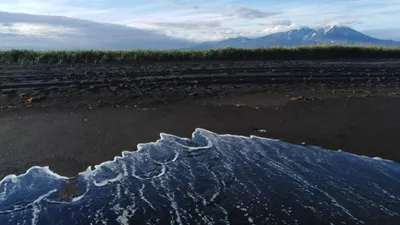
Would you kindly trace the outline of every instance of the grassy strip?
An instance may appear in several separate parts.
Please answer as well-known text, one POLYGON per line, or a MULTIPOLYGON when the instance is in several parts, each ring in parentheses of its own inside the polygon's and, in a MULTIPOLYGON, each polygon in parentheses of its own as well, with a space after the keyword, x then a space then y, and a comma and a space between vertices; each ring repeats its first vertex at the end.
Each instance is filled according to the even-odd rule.
POLYGON ((246 49, 229 48, 208 50, 169 50, 165 51, 145 50, 105 51, 90 50, 68 51, 46 51, 42 52, 38 51, 22 50, 0 51, 0 64, 44 64, 99 63, 128 63, 148 61, 164 61, 217 60, 254 60, 305 59, 329 59, 370 58, 400 58, 400 48, 367 47, 353 46, 303 46, 299 47, 284 47, 268 48, 246 49))

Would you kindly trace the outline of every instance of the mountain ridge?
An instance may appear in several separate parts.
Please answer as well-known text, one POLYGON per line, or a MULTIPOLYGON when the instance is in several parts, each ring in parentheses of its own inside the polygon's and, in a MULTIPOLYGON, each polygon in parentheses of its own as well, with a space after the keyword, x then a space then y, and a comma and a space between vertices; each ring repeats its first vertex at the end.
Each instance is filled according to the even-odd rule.
POLYGON ((242 37, 230 38, 219 41, 203 42, 192 47, 189 49, 201 49, 224 48, 230 47, 239 48, 277 47, 282 46, 314 45, 367 45, 393 47, 400 47, 400 41, 386 40, 379 39, 369 36, 347 26, 341 26, 333 25, 315 29, 307 27, 302 27, 283 32, 278 32, 255 38, 242 37))

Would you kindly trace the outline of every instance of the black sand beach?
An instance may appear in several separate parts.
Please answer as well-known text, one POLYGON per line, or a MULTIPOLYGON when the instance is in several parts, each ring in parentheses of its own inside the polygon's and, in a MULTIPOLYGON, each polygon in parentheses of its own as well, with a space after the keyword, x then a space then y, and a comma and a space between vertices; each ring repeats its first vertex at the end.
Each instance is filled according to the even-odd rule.
MULTIPOLYGON (((47 166, 61 175, 74 176, 88 167, 112 159, 125 150, 136 151, 136 144, 157 141, 160 132, 189 137, 195 128, 204 128, 217 133, 225 133, 249 136, 253 135, 280 139, 291 143, 313 145, 335 150, 339 149, 357 154, 400 161, 399 141, 400 121, 400 88, 398 79, 400 65, 397 61, 383 62, 325 62, 246 63, 198 63, 197 68, 224 68, 229 66, 263 68, 271 73, 256 71, 257 76, 281 76, 285 80, 248 78, 250 72, 235 78, 223 71, 212 79, 197 79, 187 80, 176 78, 161 83, 153 79, 148 82, 118 78, 115 74, 124 74, 132 78, 136 76, 133 71, 142 71, 142 67, 117 66, 101 67, 84 65, 72 67, 54 66, 2 66, 0 72, 2 94, 0 98, 0 178, 10 174, 21 174, 34 165, 47 166), (313 79, 292 79, 293 75, 306 76, 313 79), (81 80, 82 86, 71 82, 81 80), (223 78, 230 78, 224 83, 223 78)), ((183 64, 184 69, 179 69, 179 65, 157 64, 158 71, 185 71, 190 74, 188 67, 196 68, 193 65, 183 64)))

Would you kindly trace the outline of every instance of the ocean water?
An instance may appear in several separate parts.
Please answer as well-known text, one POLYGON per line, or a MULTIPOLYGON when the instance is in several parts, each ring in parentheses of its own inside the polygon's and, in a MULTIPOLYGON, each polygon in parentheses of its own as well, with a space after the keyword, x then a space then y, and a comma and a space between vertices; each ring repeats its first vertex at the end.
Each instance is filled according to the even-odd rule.
POLYGON ((219 135, 203 129, 196 129, 191 140, 165 134, 157 142, 139 145, 137 152, 123 152, 122 156, 88 169, 77 176, 76 187, 80 192, 72 198, 60 199, 60 193, 68 178, 53 173, 48 168, 34 167, 21 176, 9 175, 0 182, 0 224, 40 225, 53 224, 61 225, 84 224, 270 224, 400 224, 400 165, 392 161, 360 156, 338 151, 329 151, 315 147, 299 146, 279 141, 252 136, 248 137, 228 135, 219 135))

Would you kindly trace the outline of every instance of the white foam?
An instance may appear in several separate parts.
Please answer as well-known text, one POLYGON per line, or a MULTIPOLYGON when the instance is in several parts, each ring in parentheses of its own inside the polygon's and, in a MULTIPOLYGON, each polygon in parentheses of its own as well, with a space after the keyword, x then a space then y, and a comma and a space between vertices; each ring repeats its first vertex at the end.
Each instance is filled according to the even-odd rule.
POLYGON ((50 170, 48 166, 42 167, 37 166, 33 166, 24 173, 19 175, 13 174, 8 175, 0 181, 0 185, 4 182, 8 181, 9 180, 14 183, 16 183, 18 180, 19 179, 27 175, 28 174, 33 170, 38 169, 43 172, 57 179, 70 179, 67 177, 58 175, 58 174, 50 170))
POLYGON ((129 225, 129 217, 130 213, 126 210, 123 210, 122 215, 120 215, 117 219, 118 222, 123 225, 129 225))
POLYGON ((71 202, 73 202, 74 203, 79 201, 83 199, 83 198, 86 194, 86 193, 79 196, 72 198, 71 202))
POLYGON ((151 177, 145 178, 142 177, 136 174, 136 170, 134 168, 132 175, 135 178, 139 180, 147 180, 151 179, 158 178, 164 175, 166 171, 166 168, 164 164, 160 163, 157 164, 161 165, 161 172, 158 174, 151 177))
MULTIPOLYGON (((83 176, 83 178, 87 180, 100 170, 101 170, 102 166, 106 166, 111 164, 129 155, 136 154, 144 149, 145 145, 159 145, 162 140, 167 140, 172 137, 173 138, 177 138, 183 140, 191 140, 186 138, 182 138, 174 135, 164 133, 160 133, 160 139, 154 142, 144 143, 139 143, 137 146, 137 151, 122 151, 122 156, 117 156, 112 160, 101 163, 97 165, 94 165, 94 169, 92 169, 92 166, 89 166, 86 171, 81 172, 77 175, 83 176)), ((48 166, 44 167, 34 166, 29 169, 23 174, 19 175, 12 174, 5 177, 0 183, 10 180, 13 182, 17 182, 17 180, 24 176, 28 174, 31 170, 38 169, 57 179, 71 179, 68 177, 59 175, 50 170, 48 166)), ((217 134, 202 128, 196 128, 192 135, 192 139, 198 134, 202 135, 208 142, 206 146, 195 147, 185 146, 184 147, 190 150, 195 150, 206 149, 212 147, 211 136, 217 135, 217 134)), ((116 178, 110 179, 100 182, 95 183, 95 185, 103 186, 109 183, 115 182, 121 180, 123 176, 119 174, 116 178)), ((258 138, 266 140, 275 141, 280 141, 280 140, 264 138, 265 137, 252 136, 248 137, 244 136, 225 134, 224 134, 218 136, 227 136, 247 138, 258 138)), ((159 177, 165 173, 165 168, 161 171, 163 172, 154 177, 159 177)), ((179 154, 177 154, 172 161, 173 163, 177 160, 179 154)), ((182 146, 184 146, 179 143, 175 143, 182 146)))
MULTIPOLYGON (((251 140, 252 139, 261 139, 267 141, 277 142, 281 142, 281 140, 279 139, 275 139, 263 137, 261 137, 254 135, 250 135, 251 140)), ((225 135, 223 136, 228 136, 237 137, 236 135, 225 135)), ((249 138, 249 137, 243 136, 239 136, 245 138, 249 138)))
MULTIPOLYGON (((98 165, 94 165, 94 171, 90 165, 87 170, 78 174, 86 179, 87 179, 99 170, 103 166, 109 165, 116 161, 124 158, 129 155, 135 154, 143 150, 146 145, 158 145, 163 140, 167 140, 172 137, 173 138, 177 138, 183 140, 191 140, 189 139, 180 137, 164 133, 160 133, 160 139, 154 142, 144 143, 139 143, 137 146, 137 151, 122 151, 122 156, 116 156, 113 160, 104 162, 98 165)), ((29 169, 23 174, 19 175, 12 174, 7 176, 0 181, 0 183, 10 180, 13 182, 17 182, 18 179, 24 176, 34 169, 39 169, 51 176, 57 179, 69 179, 68 177, 62 176, 50 170, 48 166, 44 167, 34 166, 29 169)), ((206 146, 195 147, 183 146, 192 150, 196 150, 208 148, 212 147, 211 136, 217 135, 217 134, 202 128, 196 128, 192 135, 192 139, 198 134, 202 135, 208 142, 206 146)), ((249 136, 251 137, 246 136, 226 134, 218 134, 219 136, 232 137, 238 137, 248 139, 252 139, 256 138, 268 141, 280 142, 282 140, 261 137, 254 135, 249 136)), ((388 161, 393 162, 392 160, 384 159, 377 157, 372 157, 373 159, 383 161, 388 161)), ((115 178, 110 180, 99 183, 97 184, 102 184, 105 182, 112 182, 115 178)), ((177 154, 172 161, 173 162, 177 160, 178 156, 177 154)), ((123 177, 119 176, 116 178, 121 179, 123 177)), ((128 175, 124 171, 124 176, 128 175)), ((348 154, 356 155, 354 154, 345 152, 348 154)), ((180 142, 176 144, 181 145, 180 142)), ((366 156, 361 156, 364 157, 371 158, 366 156)), ((338 152, 342 152, 339 149, 338 152)))
POLYGON ((151 203, 145 196, 144 194, 144 190, 145 186, 143 182, 142 185, 142 186, 139 190, 139 194, 141 199, 145 202, 154 210, 156 210, 155 208, 151 203))
POLYGON ((124 177, 128 177, 129 175, 128 171, 127 166, 125 163, 122 163, 121 167, 122 165, 123 175, 124 177))
MULTIPOLYGON (((178 142, 174 143, 190 150, 195 150, 206 149, 212 147, 213 140, 217 134, 201 128, 196 128, 192 135, 192 139, 183 138, 163 133, 160 133, 160 139, 155 142, 137 144, 137 152, 123 151, 121 156, 117 156, 111 161, 107 161, 95 166, 94 169, 90 166, 84 171, 79 173, 79 176, 83 177, 87 182, 91 181, 95 186, 100 187, 113 183, 121 181, 125 177, 129 176, 128 170, 124 161, 122 164, 122 172, 113 178, 100 181, 96 181, 93 179, 94 175, 100 171, 103 166, 108 166, 115 167, 115 162, 124 158, 138 153, 139 152, 144 150, 146 145, 160 145, 162 140, 169 140, 178 138, 180 140, 193 141, 198 134, 207 141, 207 146, 194 147, 183 145, 178 142)), ((26 171, 24 174, 18 175, 12 174, 5 177, 0 183, 7 181, 10 181, 16 183, 21 178, 25 176, 35 169, 38 169, 48 175, 57 179, 70 179, 67 177, 58 175, 49 169, 49 167, 42 167, 34 166, 26 171)), ((255 139, 255 138, 267 141, 281 142, 280 140, 261 137, 253 135, 249 137, 237 135, 226 134, 219 135, 217 136, 228 137, 237 137, 247 139, 255 139)), ((154 179, 163 176, 166 172, 166 164, 174 162, 178 159, 179 153, 177 153, 171 162, 163 163, 159 163, 162 167, 161 171, 156 175, 146 179, 154 179)), ((71 202, 76 202, 82 200, 88 191, 89 185, 86 191, 83 195, 73 198, 71 202)), ((366 156, 361 156, 379 161, 388 161, 393 162, 393 161, 380 158, 381 157, 375 157, 371 158, 366 156)), ((173 207, 177 206, 172 201, 171 196, 168 196, 172 206, 177 214, 179 215, 179 211, 173 207)), ((336 202, 332 201, 338 207, 346 212, 346 209, 336 202)), ((132 175, 137 178, 143 180, 143 178, 137 176, 133 173, 132 175)), ((340 152, 340 154, 347 154, 356 155, 351 153, 340 152)), ((146 200, 143 195, 143 193, 141 193, 142 200, 146 200)), ((125 221, 123 216, 120 221, 125 221)), ((45 198, 41 196, 38 200, 45 198)), ((211 198, 214 199, 216 195, 211 198)))
POLYGON ((379 157, 373 157, 362 155, 358 155, 351 153, 347 153, 350 154, 358 156, 362 156, 361 157, 375 160, 379 161, 394 162, 393 160, 386 159, 379 157))
POLYGON ((107 185, 107 184, 116 182, 122 180, 123 176, 122 174, 118 174, 115 178, 103 180, 104 181, 97 182, 93 180, 93 184, 98 187, 101 187, 107 185))
MULTIPOLYGON (((54 189, 40 196, 34 201, 26 206, 25 207, 25 208, 31 206, 32 206, 32 216, 31 223, 32 225, 36 225, 38 221, 39 218, 40 208, 38 205, 42 200, 54 193, 57 192, 57 189, 54 189)), ((15 209, 18 210, 20 209, 15 209)), ((7 213, 6 211, 5 213, 7 213)))
POLYGON ((36 205, 34 206, 33 206, 32 210, 33 210, 32 214, 32 218, 31 223, 32 225, 36 225, 38 221, 40 210, 38 206, 36 205))
POLYGON ((85 180, 89 180, 89 179, 93 172, 92 166, 87 166, 89 167, 85 170, 87 171, 82 172, 81 171, 78 175, 83 177, 85 180))
POLYGON ((372 159, 381 161, 394 162, 393 160, 385 159, 384 159, 380 157, 372 157, 372 159))
POLYGON ((171 138, 186 141, 192 141, 195 137, 196 133, 206 134, 202 136, 207 140, 207 145, 203 146, 195 147, 191 146, 183 145, 178 142, 174 143, 177 145, 186 148, 190 150, 200 150, 210 148, 212 147, 212 143, 211 140, 207 134, 209 134, 216 135, 216 134, 210 131, 204 129, 198 128, 197 129, 196 127, 195 132, 192 133, 192 139, 184 138, 169 134, 163 133, 160 134, 162 140, 167 140, 171 138))

